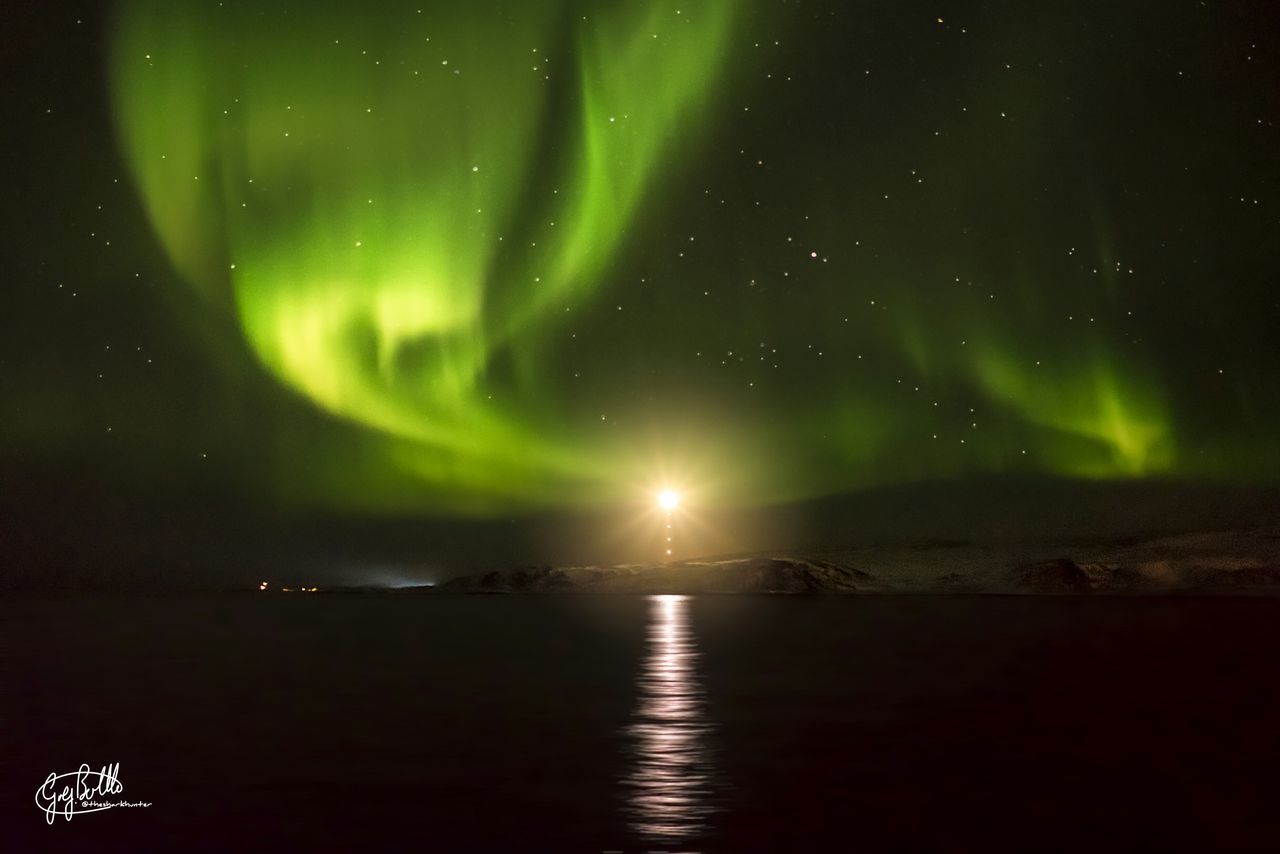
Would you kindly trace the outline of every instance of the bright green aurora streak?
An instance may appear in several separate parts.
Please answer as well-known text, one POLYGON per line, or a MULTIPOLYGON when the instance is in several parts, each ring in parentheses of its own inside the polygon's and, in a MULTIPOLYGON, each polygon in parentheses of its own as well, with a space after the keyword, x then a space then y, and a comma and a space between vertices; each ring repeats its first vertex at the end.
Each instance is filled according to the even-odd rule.
POLYGON ((343 3, 302 18, 249 6, 235 10, 158 2, 131 3, 121 17, 114 47, 118 121, 151 218, 178 271, 214 301, 228 285, 248 342, 267 369, 322 407, 394 437, 401 463, 432 482, 490 495, 535 498, 559 479, 583 488, 615 481, 622 472, 601 449, 556 439, 525 425, 529 412, 493 403, 480 387, 495 353, 510 346, 526 388, 537 383, 536 330, 591 295, 649 184, 713 86, 731 22, 730 1, 716 0, 685 16, 667 2, 628 3, 600 12, 585 27, 567 3, 431 4, 404 24, 380 8, 377 21, 343 3), (543 145, 555 146, 555 179, 538 174, 547 158, 534 159, 543 145), (577 92, 561 92, 562 78, 577 80, 577 92))
MULTIPOLYGON (((283 383, 328 412, 368 428, 392 469, 478 508, 618 498, 652 473, 653 458, 635 450, 643 438, 567 428, 549 380, 548 341, 601 296, 630 229, 702 134, 716 87, 731 85, 739 4, 733 0, 619 2, 596 7, 570 2, 379 4, 375 13, 336 3, 296 15, 264 4, 195 4, 137 0, 121 7, 112 57, 117 126, 151 221, 178 273, 212 305, 233 312, 256 359, 283 383)), ((1174 449, 1157 384, 1135 367, 1121 371, 1100 340, 1082 339, 1071 357, 1035 368, 989 315, 974 316, 969 328, 986 332, 960 355, 908 316, 889 333, 868 327, 859 345, 895 354, 921 380, 964 390, 1016 425, 1014 445, 1040 470, 1075 476, 1134 476, 1171 469, 1174 449)), ((669 457, 731 460, 740 500, 773 500, 881 481, 1004 467, 1008 451, 978 446, 965 461, 913 451, 912 417, 890 396, 836 374, 827 393, 777 400, 784 415, 736 412, 733 431, 663 449, 669 457), (784 449, 834 442, 833 459, 784 449)), ((767 320, 744 306, 739 327, 764 339, 767 320)), ((833 315, 819 333, 848 337, 852 330, 833 315)))

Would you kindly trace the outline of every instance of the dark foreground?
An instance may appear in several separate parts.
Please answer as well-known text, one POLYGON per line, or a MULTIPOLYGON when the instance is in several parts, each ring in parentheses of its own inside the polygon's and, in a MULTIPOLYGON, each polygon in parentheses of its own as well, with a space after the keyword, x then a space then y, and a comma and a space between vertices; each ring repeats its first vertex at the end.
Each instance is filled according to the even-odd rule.
POLYGON ((7 850, 556 850, 1221 850, 1280 846, 1280 678, 1280 599, 1215 597, 542 597, 250 596, 74 600, 25 599, 0 602, 5 698, 2 828, 7 850), (119 762, 122 798, 153 806, 83 814, 47 826, 35 793, 49 773, 72 771, 83 762, 96 768, 119 762))

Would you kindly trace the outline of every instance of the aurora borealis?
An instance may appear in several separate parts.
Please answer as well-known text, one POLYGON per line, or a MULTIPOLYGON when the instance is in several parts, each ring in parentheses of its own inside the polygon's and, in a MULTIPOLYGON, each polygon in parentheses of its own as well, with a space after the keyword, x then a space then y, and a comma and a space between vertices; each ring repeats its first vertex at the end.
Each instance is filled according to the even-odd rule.
POLYGON ((501 12, 458 3, 362 24, 365 13, 337 4, 295 30, 287 12, 191 10, 149 2, 129 9, 121 25, 115 59, 119 122, 153 222, 183 278, 220 297, 225 288, 249 346, 268 370, 323 408, 387 437, 399 466, 431 483, 505 496, 537 495, 564 479, 575 489, 610 476, 609 455, 601 443, 550 428, 546 423, 544 339, 566 325, 560 316, 590 300, 653 177, 672 155, 673 137, 690 137, 693 113, 714 84, 729 17, 726 3, 709 3, 700 15, 681 17, 675 3, 639 4, 603 12, 589 27, 572 21, 562 4, 520 3, 501 12))
MULTIPOLYGON (((241 490, 298 506, 472 515, 621 503, 669 482, 704 504, 765 504, 898 483, 994 476, 1273 482, 1279 474, 1277 244, 1276 36, 1258 24, 1259 8, 1081 10, 1071 6, 777 3, 569 2, 333 4, 177 3, 135 0, 105 16, 77 85, 97 137, 85 155, 71 145, 22 149, 45 172, 84 158, 43 205, 66 211, 22 249, 27 327, 9 346, 71 334, 87 342, 61 352, 46 384, 33 364, 7 386, 6 445, 76 458, 86 446, 196 472, 216 466, 241 490), (75 289, 101 308, 69 318, 51 295, 75 289), (162 345, 161 365, 140 360, 162 345)), ((54 82, 29 105, 55 104, 66 83, 54 82)))

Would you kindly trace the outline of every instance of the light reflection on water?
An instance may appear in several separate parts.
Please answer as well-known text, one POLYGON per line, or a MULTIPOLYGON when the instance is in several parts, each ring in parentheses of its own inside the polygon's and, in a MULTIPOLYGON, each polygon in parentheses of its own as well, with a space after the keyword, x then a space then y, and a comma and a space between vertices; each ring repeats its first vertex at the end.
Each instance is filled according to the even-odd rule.
POLYGON ((623 782, 626 789, 628 818, 633 832, 661 846, 683 845, 697 838, 706 830, 713 807, 715 772, 707 737, 713 727, 705 713, 703 691, 697 677, 697 649, 689 618, 689 599, 678 595, 649 596, 649 617, 645 659, 638 678, 638 703, 629 728, 631 765, 623 782))

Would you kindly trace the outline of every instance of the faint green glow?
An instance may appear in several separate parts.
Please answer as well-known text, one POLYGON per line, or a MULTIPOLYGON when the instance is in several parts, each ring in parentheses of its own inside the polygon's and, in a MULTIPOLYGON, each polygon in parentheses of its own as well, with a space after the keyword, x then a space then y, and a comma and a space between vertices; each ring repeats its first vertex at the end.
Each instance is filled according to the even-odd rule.
POLYGON ((1089 477, 1135 476, 1168 471, 1173 461, 1172 439, 1166 426, 1169 422, 1151 380, 1144 381, 1133 369, 1127 374, 1114 367, 1100 348, 1081 343, 1081 352, 1071 353, 1048 365, 1010 358, 1007 353, 987 351, 975 345, 974 371, 984 391, 1029 424, 1042 428, 1034 435, 1042 468, 1055 473, 1089 477))

